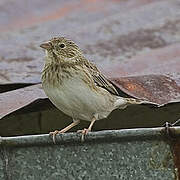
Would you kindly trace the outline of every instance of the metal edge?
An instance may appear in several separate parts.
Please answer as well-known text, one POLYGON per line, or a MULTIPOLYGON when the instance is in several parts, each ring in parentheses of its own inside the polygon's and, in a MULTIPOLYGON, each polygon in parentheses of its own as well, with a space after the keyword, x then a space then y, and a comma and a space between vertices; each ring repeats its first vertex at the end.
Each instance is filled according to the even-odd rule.
MULTIPOLYGON (((85 138, 84 142, 81 141, 81 134, 77 133, 68 133, 60 134, 56 135, 56 144, 73 144, 78 143, 76 144, 81 144, 89 142, 104 142, 106 143, 114 141, 130 141, 149 140, 155 138, 156 140, 160 139, 161 140, 169 140, 168 135, 172 138, 180 137, 180 126, 178 127, 169 127, 168 134, 167 131, 167 127, 147 128, 130 129, 112 130, 108 130, 95 132, 91 132, 86 135, 85 138)), ((49 134, 42 134, 40 135, 28 135, 24 136, 6 137, 0 137, 0 146, 25 146, 50 145, 54 144, 52 138, 49 134)))

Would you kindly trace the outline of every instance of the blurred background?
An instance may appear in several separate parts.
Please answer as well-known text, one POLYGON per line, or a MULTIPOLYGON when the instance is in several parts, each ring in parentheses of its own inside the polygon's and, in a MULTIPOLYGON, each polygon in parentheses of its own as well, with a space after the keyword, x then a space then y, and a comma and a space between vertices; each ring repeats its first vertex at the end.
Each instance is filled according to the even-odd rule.
MULTIPOLYGON (((10 136, 28 134, 34 134, 47 133, 56 129, 61 129, 70 123, 73 120, 55 108, 49 101, 42 90, 40 82, 40 76, 44 61, 44 53, 39 46, 42 42, 50 39, 55 36, 64 36, 75 41, 83 51, 86 57, 95 63, 106 76, 110 78, 119 89, 120 94, 123 96, 149 100, 162 106, 158 108, 153 106, 133 106, 121 111, 117 110, 112 113, 108 119, 102 120, 95 123, 93 130, 130 128, 151 127, 155 127, 160 126, 167 121, 172 122, 180 118, 180 7, 180 0, 174 0, 98 0, 55 0, 51 1, 45 0, 33 0, 29 1, 19 0, 1 0, 0 3, 0 136, 10 136)), ((83 122, 71 131, 75 131, 88 126, 88 122, 83 122)))

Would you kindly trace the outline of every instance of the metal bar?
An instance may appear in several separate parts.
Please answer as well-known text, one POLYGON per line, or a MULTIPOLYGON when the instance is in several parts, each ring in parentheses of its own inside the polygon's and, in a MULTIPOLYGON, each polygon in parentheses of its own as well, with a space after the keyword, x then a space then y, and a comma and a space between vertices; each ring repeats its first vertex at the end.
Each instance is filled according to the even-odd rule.
MULTIPOLYGON (((149 139, 155 138, 157 139, 161 139, 167 137, 168 134, 165 132, 167 132, 165 127, 160 127, 156 128, 145 128, 131 129, 113 130, 109 130, 94 132, 90 132, 85 138, 85 144, 86 142, 99 141, 106 141, 104 142, 113 141, 127 141, 149 139)), ((0 145, 3 146, 27 146, 44 145, 48 145, 53 144, 52 137, 51 137, 47 134, 44 134, 40 135, 29 135, 25 136, 7 137, 0 137, 0 145)), ((65 133, 63 134, 58 134, 56 137, 56 143, 58 144, 77 143, 81 143, 81 134, 77 133, 65 133)), ((169 135, 173 138, 180 136, 180 127, 169 127, 169 135)))

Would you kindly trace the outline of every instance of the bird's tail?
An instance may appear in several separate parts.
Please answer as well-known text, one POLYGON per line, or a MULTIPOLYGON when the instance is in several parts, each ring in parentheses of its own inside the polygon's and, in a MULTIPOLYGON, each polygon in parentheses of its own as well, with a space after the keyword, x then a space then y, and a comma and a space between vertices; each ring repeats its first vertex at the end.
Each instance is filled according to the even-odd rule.
POLYGON ((120 108, 118 109, 123 109, 127 107, 129 105, 136 105, 145 104, 149 104, 155 106, 153 105, 158 106, 156 105, 158 104, 154 103, 144 100, 137 99, 131 98, 121 98, 123 97, 119 98, 116 102, 117 107, 116 105, 116 107, 120 108))
POLYGON ((132 98, 124 98, 126 101, 127 105, 131 105, 135 104, 133 105, 138 104, 150 104, 150 102, 143 100, 136 99, 132 98))

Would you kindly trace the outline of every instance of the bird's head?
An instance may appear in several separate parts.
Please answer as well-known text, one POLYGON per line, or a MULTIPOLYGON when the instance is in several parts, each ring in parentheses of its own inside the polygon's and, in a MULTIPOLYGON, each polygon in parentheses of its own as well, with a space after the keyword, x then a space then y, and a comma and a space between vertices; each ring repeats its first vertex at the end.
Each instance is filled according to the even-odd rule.
POLYGON ((64 61, 72 60, 74 57, 81 56, 82 53, 79 47, 71 40, 67 39, 63 37, 56 37, 46 42, 41 44, 40 47, 46 50, 47 56, 51 57, 51 56, 55 57, 60 60, 66 60, 64 61))

